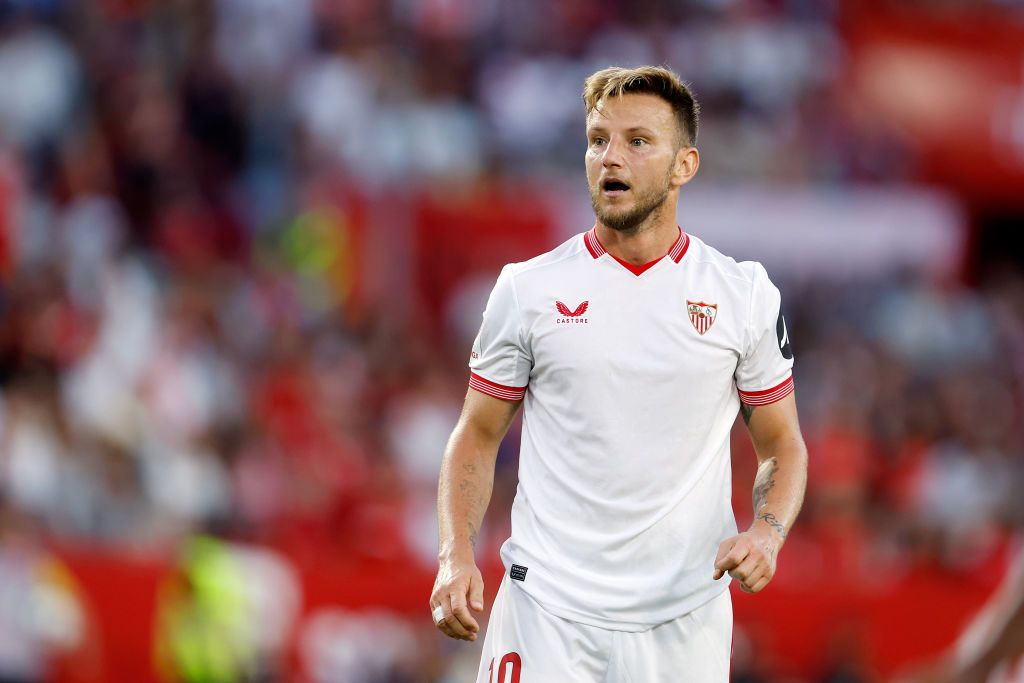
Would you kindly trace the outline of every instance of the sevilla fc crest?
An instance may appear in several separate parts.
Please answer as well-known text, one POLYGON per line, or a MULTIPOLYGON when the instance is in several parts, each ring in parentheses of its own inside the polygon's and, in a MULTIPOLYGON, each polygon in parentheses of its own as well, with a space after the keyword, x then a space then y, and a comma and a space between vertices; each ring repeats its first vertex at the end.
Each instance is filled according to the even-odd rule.
POLYGON ((709 304, 702 301, 696 302, 687 300, 687 305, 689 317, 692 323, 699 334, 704 335, 711 327, 715 321, 717 314, 717 304, 709 304))

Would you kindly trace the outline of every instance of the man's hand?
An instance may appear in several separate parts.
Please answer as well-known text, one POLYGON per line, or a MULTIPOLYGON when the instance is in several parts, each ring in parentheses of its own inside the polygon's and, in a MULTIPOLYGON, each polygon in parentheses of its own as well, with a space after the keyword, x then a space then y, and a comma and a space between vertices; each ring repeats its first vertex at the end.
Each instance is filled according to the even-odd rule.
POLYGON ((745 592, 756 593, 768 585, 775 573, 777 556, 783 541, 782 537, 776 530, 760 525, 736 536, 727 539, 720 544, 716 558, 714 579, 718 580, 727 572, 738 581, 745 592))
POLYGON ((444 617, 442 621, 435 621, 435 625, 444 633, 452 638, 472 641, 476 640, 480 627, 470 610, 479 613, 483 611, 483 595, 484 587, 482 575, 471 557, 467 559, 441 559, 439 569, 429 603, 432 611, 439 606, 443 609, 444 617))

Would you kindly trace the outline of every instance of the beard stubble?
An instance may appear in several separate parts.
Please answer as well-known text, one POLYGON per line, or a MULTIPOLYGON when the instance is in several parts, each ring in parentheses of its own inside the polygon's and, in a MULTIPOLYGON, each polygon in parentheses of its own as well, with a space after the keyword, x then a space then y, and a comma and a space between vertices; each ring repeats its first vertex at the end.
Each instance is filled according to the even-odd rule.
POLYGON ((645 193, 637 195, 634 207, 628 211, 615 213, 603 210, 600 204, 600 186, 592 186, 590 190, 593 211, 598 220, 605 226, 618 232, 635 234, 654 213, 662 210, 669 194, 669 180, 671 173, 671 167, 666 174, 664 186, 660 189, 653 187, 645 193))

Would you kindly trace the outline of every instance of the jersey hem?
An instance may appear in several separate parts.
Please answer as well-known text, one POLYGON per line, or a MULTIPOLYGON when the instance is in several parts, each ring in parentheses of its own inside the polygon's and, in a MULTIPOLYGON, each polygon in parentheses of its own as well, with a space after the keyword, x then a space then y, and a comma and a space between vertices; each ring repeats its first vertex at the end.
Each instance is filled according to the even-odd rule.
POLYGON ((469 383, 470 388, 493 397, 508 401, 516 401, 524 399, 526 387, 512 387, 499 384, 489 380, 475 373, 471 372, 469 383))
POLYGON ((562 606, 555 606, 548 604, 521 585, 510 581, 510 585, 520 590, 532 600, 541 609, 558 618, 610 631, 635 632, 644 632, 663 624, 673 621, 705 605, 729 589, 732 579, 726 574, 724 578, 711 587, 715 590, 699 592, 690 599, 682 601, 679 608, 658 616, 651 621, 639 622, 605 619, 589 613, 562 606))
POLYGON ((749 406, 761 406, 770 404, 778 401, 793 393, 795 386, 792 374, 788 378, 778 385, 772 388, 756 391, 745 391, 737 388, 741 402, 749 406))

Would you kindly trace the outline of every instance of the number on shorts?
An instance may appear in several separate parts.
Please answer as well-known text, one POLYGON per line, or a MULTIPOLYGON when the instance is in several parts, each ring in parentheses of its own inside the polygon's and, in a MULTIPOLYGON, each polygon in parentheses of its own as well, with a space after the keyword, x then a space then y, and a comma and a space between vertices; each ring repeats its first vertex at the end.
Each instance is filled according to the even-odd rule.
POLYGON ((497 668, 497 680, 493 682, 492 678, 494 673, 494 659, 490 660, 488 683, 505 683, 505 672, 507 663, 511 665, 511 679, 509 683, 519 683, 522 663, 519 653, 511 652, 503 656, 500 661, 497 668))

